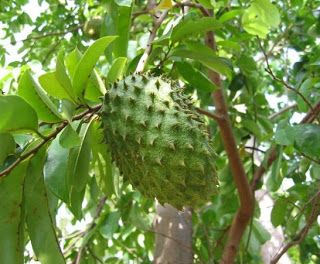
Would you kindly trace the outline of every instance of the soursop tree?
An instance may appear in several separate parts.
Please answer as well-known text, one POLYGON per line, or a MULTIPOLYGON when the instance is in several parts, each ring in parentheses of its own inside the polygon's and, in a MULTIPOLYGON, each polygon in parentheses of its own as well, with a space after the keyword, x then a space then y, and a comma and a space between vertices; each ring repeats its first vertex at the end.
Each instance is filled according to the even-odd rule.
POLYGON ((122 1, 118 0, 88 1, 17 0, 0 2, 0 151, 0 262, 8 264, 31 263, 55 264, 66 263, 287 263, 319 263, 319 205, 320 139, 319 46, 319 0, 272 2, 268 0, 238 1, 122 1))

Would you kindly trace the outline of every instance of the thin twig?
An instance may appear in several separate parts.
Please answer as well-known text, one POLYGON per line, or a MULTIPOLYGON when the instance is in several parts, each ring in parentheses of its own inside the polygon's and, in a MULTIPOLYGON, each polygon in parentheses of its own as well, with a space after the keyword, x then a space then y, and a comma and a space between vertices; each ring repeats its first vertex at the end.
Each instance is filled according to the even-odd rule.
POLYGON ((143 72, 145 67, 147 63, 148 58, 151 53, 152 49, 152 43, 156 37, 157 31, 167 16, 168 14, 168 10, 166 10, 162 12, 162 13, 159 17, 154 19, 154 23, 148 39, 147 45, 142 56, 141 57, 139 61, 135 72, 138 73, 139 73, 143 72))
POLYGON ((16 42, 24 42, 33 40, 37 40, 49 37, 56 36, 66 35, 66 34, 77 30, 83 27, 83 25, 82 24, 67 30, 58 32, 51 32, 46 34, 34 36, 30 36, 26 38, 21 40, 17 40, 16 42))
MULTIPOLYGON (((41 148, 43 146, 50 141, 56 137, 59 133, 61 131, 68 125, 68 121, 64 120, 62 120, 60 126, 56 127, 55 131, 50 134, 43 139, 41 143, 37 145, 37 146, 19 157, 8 167, 7 168, 0 172, 0 178, 5 176, 7 175, 17 166, 24 160, 36 154, 41 148)), ((98 105, 81 113, 77 115, 72 119, 73 121, 82 119, 82 118, 91 113, 99 111, 101 107, 101 104, 98 105)))
POLYGON ((262 45, 260 38, 257 36, 258 43, 262 52, 264 55, 265 61, 267 66, 266 71, 272 78, 274 80, 280 83, 286 87, 287 89, 292 91, 300 97, 308 106, 312 111, 312 112, 316 112, 315 111, 312 105, 302 93, 298 90, 291 86, 283 80, 276 76, 272 70, 269 61, 268 56, 265 51, 262 45))
POLYGON ((216 121, 217 121, 223 118, 224 117, 216 113, 207 111, 203 109, 199 108, 196 108, 197 112, 204 115, 208 116, 210 118, 215 120, 216 121))
POLYGON ((279 111, 272 114, 267 118, 271 120, 274 119, 288 111, 293 109, 297 107, 297 104, 294 104, 287 106, 279 110, 279 111))
POLYGON ((84 249, 89 241, 91 236, 92 236, 92 232, 91 232, 97 225, 96 221, 100 216, 103 210, 107 198, 108 197, 104 196, 99 200, 99 202, 97 206, 95 215, 93 218, 92 222, 89 227, 83 234, 81 237, 83 238, 83 242, 78 252, 74 261, 73 260, 73 264, 80 264, 81 262, 82 254, 84 249), (90 237, 86 239, 87 236, 89 236, 90 237))

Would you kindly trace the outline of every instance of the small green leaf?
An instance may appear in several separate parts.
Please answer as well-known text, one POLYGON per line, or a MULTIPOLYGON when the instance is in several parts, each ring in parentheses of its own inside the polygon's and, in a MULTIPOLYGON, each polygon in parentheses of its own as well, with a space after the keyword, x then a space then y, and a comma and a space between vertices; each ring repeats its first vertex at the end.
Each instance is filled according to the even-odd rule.
POLYGON ((249 33, 253 35, 257 35, 264 39, 269 32, 271 28, 277 27, 280 23, 280 15, 278 9, 268 0, 255 0, 248 9, 246 9, 242 18, 242 24, 244 29, 249 33))
POLYGON ((33 249, 37 257, 41 263, 52 264, 63 264, 65 263, 63 255, 59 246, 57 238, 55 233, 55 229, 51 215, 50 215, 46 189, 44 182, 42 169, 46 156, 46 149, 42 148, 32 159, 29 164, 25 181, 24 192, 26 211, 26 222, 28 231, 33 249))
MULTIPOLYGON (((197 51, 193 49, 192 50, 188 49, 176 49, 172 54, 172 56, 177 56, 179 57, 192 59, 198 61, 210 69, 225 76, 229 79, 231 79, 232 75, 232 73, 231 69, 227 63, 221 58, 215 55, 213 51, 209 52, 205 50, 201 50, 197 51)), ((199 45, 199 48, 201 48, 201 45, 199 45)))
POLYGON ((0 202, 2 200, 0 214, 0 254, 2 263, 15 264, 23 264, 24 248, 24 221, 23 198, 23 184, 28 163, 25 161, 12 170, 12 172, 4 178, 0 178, 0 202))
POLYGON ((63 130, 59 138, 60 145, 65 148, 70 148, 75 147, 80 145, 81 141, 79 136, 69 123, 69 125, 63 130))
POLYGON ((283 224, 285 221, 286 212, 287 206, 288 204, 286 200, 282 198, 278 198, 280 199, 277 199, 273 207, 271 214, 271 221, 274 227, 276 227, 283 224))
POLYGON ((254 134, 257 138, 261 138, 261 130, 257 123, 255 121, 247 119, 244 119, 242 123, 244 128, 248 130, 254 134))
POLYGON ((63 86, 61 86, 56 76, 56 72, 50 72, 44 74, 39 77, 39 82, 44 90, 51 96, 52 96, 59 99, 67 99, 71 101, 73 100, 65 90, 63 86))
POLYGON ((0 164, 1 166, 9 154, 13 154, 15 152, 15 148, 16 144, 11 134, 7 133, 0 133, 0 164))
POLYGON ((0 96, 0 133, 7 132, 33 130, 31 131, 36 131, 38 127, 38 120, 37 115, 34 109, 25 101, 21 97, 12 95, 6 96, 0 96))
POLYGON ((199 18, 195 20, 191 19, 186 20, 182 20, 176 27, 174 27, 171 35, 171 39, 174 43, 182 39, 190 36, 194 34, 200 34, 207 31, 220 29, 222 26, 222 24, 214 18, 208 17, 202 17, 204 18, 199 18))
POLYGON ((77 65, 74 73, 73 80, 73 88, 77 96, 83 97, 83 93, 85 89, 94 67, 99 58, 103 54, 104 50, 117 38, 114 36, 108 36, 99 39, 94 42, 86 51, 77 65))
POLYGON ((36 111, 40 120, 51 123, 54 123, 62 120, 56 106, 52 102, 42 89, 33 79, 31 75, 29 69, 22 74, 20 78, 18 90, 18 94, 30 104, 36 111))
POLYGON ((190 64, 186 62, 175 62, 175 64, 179 72, 184 79, 188 82, 195 88, 199 90, 207 92, 211 92, 215 90, 216 88, 214 84, 201 72, 195 68, 190 64))
POLYGON ((227 12, 226 12, 222 15, 221 16, 218 20, 220 23, 224 23, 242 14, 243 12, 243 10, 241 9, 234 9, 232 10, 231 10, 227 12))
POLYGON ((106 89, 104 83, 100 77, 95 69, 93 69, 92 73, 89 80, 85 90, 85 99, 86 99, 93 102, 100 102, 101 97, 106 93, 106 89))
POLYGON ((92 151, 93 161, 95 176, 97 180, 97 183, 100 189, 109 197, 115 193, 115 189, 113 175, 111 154, 108 145, 104 143, 104 136, 103 131, 101 127, 101 122, 94 121, 91 127, 90 136, 91 134, 91 139, 90 139, 92 151))
POLYGON ((117 211, 118 212, 111 212, 106 218, 99 230, 101 234, 104 238, 108 239, 112 238, 112 235, 118 230, 119 226, 119 222, 121 214, 117 211))
POLYGON ((125 57, 118 57, 118 58, 114 60, 112 65, 109 71, 107 76, 107 80, 109 83, 113 83, 114 82, 118 79, 122 78, 123 75, 125 71, 126 61, 127 63, 127 58, 125 57))

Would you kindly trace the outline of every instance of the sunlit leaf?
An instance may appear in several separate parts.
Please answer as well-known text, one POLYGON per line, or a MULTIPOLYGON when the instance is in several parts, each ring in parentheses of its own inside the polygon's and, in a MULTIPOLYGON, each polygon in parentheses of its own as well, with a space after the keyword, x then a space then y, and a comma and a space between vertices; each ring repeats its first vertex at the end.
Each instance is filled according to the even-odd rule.
POLYGON ((99 39, 94 42, 86 51, 77 65, 74 73, 73 80, 73 88, 77 96, 82 96, 85 89, 88 81, 92 73, 94 67, 99 58, 107 47, 117 38, 114 36, 108 36, 99 39))
POLYGON ((55 123, 56 122, 61 121, 61 117, 59 112, 58 112, 57 108, 46 94, 38 84, 34 80, 31 75, 29 70, 26 70, 20 77, 18 90, 18 94, 24 99, 35 109, 40 120, 51 123, 55 123))
POLYGON ((34 109, 24 100, 21 97, 13 95, 7 96, 0 96, 0 133, 18 131, 22 131, 31 130, 35 131, 38 127, 38 120, 37 115, 34 109))

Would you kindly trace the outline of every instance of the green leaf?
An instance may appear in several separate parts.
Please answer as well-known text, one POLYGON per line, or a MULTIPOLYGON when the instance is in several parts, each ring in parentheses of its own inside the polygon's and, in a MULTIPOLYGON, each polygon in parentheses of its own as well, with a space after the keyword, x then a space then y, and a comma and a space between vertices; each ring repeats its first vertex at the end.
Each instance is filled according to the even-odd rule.
POLYGON ((277 199, 272 209, 271 216, 271 221, 274 227, 276 227, 283 224, 285 221, 286 212, 287 206, 288 204, 286 200, 282 198, 278 198, 280 199, 277 199))
POLYGON ((257 70, 257 66, 255 60, 251 57, 247 55, 243 54, 238 58, 238 59, 236 63, 243 73, 251 74, 252 72, 256 72, 257 70))
POLYGON ((204 91, 207 92, 211 92, 215 90, 216 88, 215 86, 205 75, 190 64, 186 62, 175 62, 175 64, 179 72, 184 79, 190 84, 198 90, 204 91))
POLYGON ((11 154, 15 153, 15 148, 16 144, 11 134, 7 133, 0 133, 0 164, 1 166, 9 154, 11 154))
POLYGON ((222 24, 214 18, 208 17, 203 17, 195 20, 191 19, 186 20, 182 20, 175 28, 174 26, 171 36, 171 41, 176 42, 182 39, 190 36, 194 34, 200 34, 208 31, 220 29, 222 26, 222 24))
POLYGON ((172 56, 177 56, 179 57, 192 59, 198 61, 210 69, 225 76, 229 79, 231 79, 232 75, 232 73, 231 69, 228 64, 226 64, 225 60, 215 55, 213 51, 212 52, 208 52, 205 50, 200 50, 201 49, 201 45, 199 45, 199 49, 198 53, 196 50, 184 49, 176 49, 172 54, 172 56))
POLYGON ((76 157, 73 164, 72 163, 71 174, 71 181, 73 185, 77 191, 82 191, 85 187, 87 183, 89 176, 89 168, 91 152, 90 143, 90 137, 89 133, 91 124, 92 124, 92 120, 87 124, 81 127, 81 143, 79 147, 75 148, 76 152, 75 151, 76 157))
POLYGON ((0 96, 0 133, 18 131, 24 131, 29 130, 36 131, 38 127, 38 120, 37 115, 34 109, 25 101, 21 97, 13 95, 6 96, 0 96))
POLYGON ((20 78, 18 90, 18 94, 30 104, 36 111, 40 120, 42 120, 46 122, 53 123, 61 121, 60 115, 56 107, 42 89, 33 79, 31 75, 29 70, 26 70, 20 78))
POLYGON ((244 128, 248 130, 254 134, 257 138, 261 138, 261 130, 257 123, 255 121, 247 119, 244 119, 242 123, 244 128))
POLYGON ((82 53, 77 49, 79 48, 75 48, 73 51, 68 54, 65 58, 65 64, 70 77, 71 77, 72 80, 77 66, 82 57, 82 53))
POLYGON ((59 138, 59 142, 62 147, 67 148, 72 148, 80 145, 81 141, 80 137, 72 127, 70 124, 66 126, 62 132, 59 138))
POLYGON ((44 74, 39 77, 39 82, 44 90, 51 96, 52 96, 59 99, 67 99, 71 101, 73 100, 65 90, 63 86, 61 86, 56 76, 56 72, 50 72, 44 74))
POLYGON ((85 188, 81 191, 77 191, 76 186, 75 188, 76 180, 76 175, 74 175, 74 169, 78 153, 78 148, 73 148, 69 150, 67 177, 67 182, 69 189, 69 201, 68 205, 70 210, 79 221, 82 217, 83 212, 82 209, 82 203, 84 198, 85 188))
POLYGON ((232 10, 231 10, 227 12, 226 12, 222 15, 221 16, 218 20, 220 23, 224 23, 242 14, 243 12, 243 10, 241 9, 234 9, 232 10))
POLYGON ((92 162, 94 166, 94 170, 96 179, 99 187, 108 197, 115 193, 115 189, 113 177, 112 164, 111 154, 108 145, 104 143, 104 137, 103 130, 101 127, 101 122, 94 121, 91 127, 91 132, 90 130, 91 138, 91 144, 93 160, 92 162))
POLYGON ((299 150, 308 155, 313 156, 319 158, 320 156, 320 125, 312 124, 304 124, 306 125, 301 125, 295 126, 295 142, 299 150))
POLYGON ((269 232, 265 229, 261 223, 255 219, 254 220, 253 227, 253 231, 254 233, 261 245, 265 243, 266 241, 270 240, 271 236, 269 232))
POLYGON ((101 34, 108 36, 117 35, 118 37, 110 47, 106 51, 106 55, 110 63, 112 60, 112 52, 115 58, 120 57, 127 57, 128 46, 129 40, 129 35, 131 24, 131 17, 133 5, 131 0, 119 0, 117 1, 109 1, 109 4, 107 6, 108 10, 103 20, 101 34))
POLYGON ((112 235, 118 230, 119 226, 119 222, 121 214, 117 211, 118 212, 111 212, 106 218, 99 230, 101 234, 104 238, 108 239, 112 238, 112 235))
POLYGON ((46 187, 45 188, 42 169, 46 156, 46 149, 42 148, 32 159, 29 164, 25 181, 24 190, 24 194, 26 210, 26 222, 29 235, 34 252, 41 263, 52 264, 61 264, 65 263, 63 255, 59 246, 55 232, 55 228, 53 224, 53 220, 50 214, 49 210, 46 187))
POLYGON ((118 79, 122 78, 123 75, 125 71, 127 59, 126 57, 118 57, 118 58, 114 60, 112 65, 109 71, 107 76, 107 80, 109 83, 113 83, 114 82, 118 79))
POLYGON ((68 95, 70 99, 74 101, 75 100, 75 96, 72 85, 71 81, 67 73, 67 70, 64 61, 64 54, 61 50, 58 55, 56 64, 56 68, 55 75, 56 73, 56 78, 60 84, 64 89, 64 90, 68 95))
POLYGON ((116 38, 115 36, 108 36, 99 39, 94 42, 86 51, 77 65, 74 73, 73 80, 73 88, 77 96, 82 96, 92 72, 95 65, 101 55, 104 51, 116 38))
POLYGON ((0 214, 0 254, 2 263, 11 264, 23 264, 24 246, 24 220, 23 197, 23 184, 27 166, 27 162, 25 161, 12 170, 12 172, 4 178, 0 178, 0 200, 2 200, 0 214))
POLYGON ((95 102, 99 102, 101 101, 101 97, 106 93, 106 89, 104 84, 102 80, 95 69, 93 69, 93 71, 91 75, 85 90, 85 99, 95 102))
POLYGON ((284 125, 284 126, 279 125, 276 131, 275 136, 275 141, 277 144, 284 145, 292 145, 294 144, 295 134, 295 129, 292 127, 288 125, 284 125))
POLYGON ((68 149, 62 147, 59 143, 61 132, 52 142, 48 149, 48 154, 46 162, 44 165, 44 178, 46 186, 51 190, 53 194, 54 194, 63 201, 67 203, 69 199, 69 189, 67 183, 67 179, 68 157, 69 153, 68 149))
POLYGON ((244 29, 249 33, 253 35, 257 35, 264 39, 269 32, 271 28, 279 27, 278 26, 280 23, 280 15, 278 9, 268 0, 255 0, 248 9, 246 9, 243 15, 242 20, 242 24, 244 29))
POLYGON ((271 174, 268 179, 267 184, 269 188, 268 188, 269 190, 274 192, 278 190, 282 182, 283 178, 280 172, 281 167, 282 163, 282 159, 283 147, 281 146, 277 146, 277 154, 278 152, 277 158, 273 163, 271 169, 271 174))

